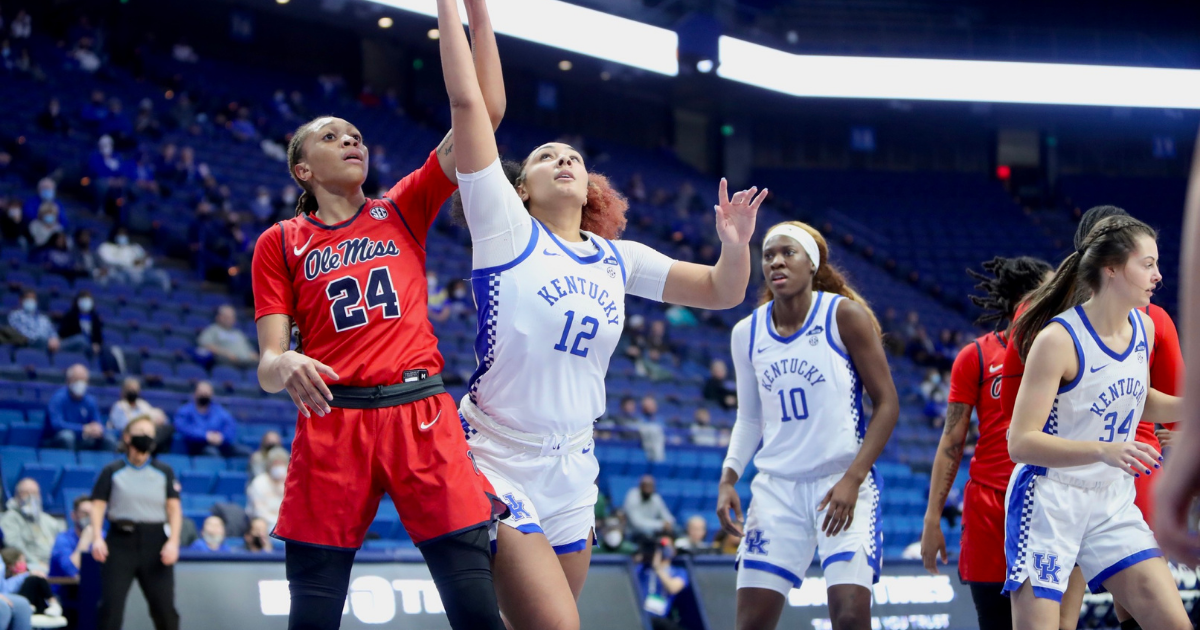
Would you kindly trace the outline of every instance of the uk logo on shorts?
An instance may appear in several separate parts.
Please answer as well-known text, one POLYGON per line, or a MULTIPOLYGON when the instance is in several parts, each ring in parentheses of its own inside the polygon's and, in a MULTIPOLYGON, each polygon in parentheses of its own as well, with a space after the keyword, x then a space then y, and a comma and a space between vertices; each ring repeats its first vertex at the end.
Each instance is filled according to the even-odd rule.
POLYGON ((764 532, 759 529, 755 529, 748 532, 746 538, 746 554, 752 554, 767 555, 766 546, 771 540, 764 538, 764 532))
POLYGON ((380 206, 371 209, 369 213, 371 217, 377 220, 385 220, 388 215, 386 208, 380 206))
POLYGON ((1060 580, 1059 574, 1061 569, 1058 563, 1058 556, 1055 554, 1040 552, 1033 552, 1034 565, 1038 572, 1038 577, 1040 581, 1048 583, 1059 584, 1060 580))
POLYGON ((515 498, 514 493, 507 493, 502 498, 505 503, 509 508, 512 520, 517 521, 530 516, 527 510, 524 509, 524 502, 515 498))

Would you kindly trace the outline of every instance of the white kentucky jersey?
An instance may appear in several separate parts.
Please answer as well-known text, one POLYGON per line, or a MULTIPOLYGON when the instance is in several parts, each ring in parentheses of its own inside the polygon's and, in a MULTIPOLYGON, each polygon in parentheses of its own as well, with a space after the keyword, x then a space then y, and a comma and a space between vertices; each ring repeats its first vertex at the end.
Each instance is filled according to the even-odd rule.
MULTIPOLYGON (((1054 317, 1051 321, 1062 325, 1072 337, 1079 365, 1075 379, 1059 388, 1051 413, 1043 429, 1045 433, 1076 441, 1133 442, 1142 415, 1148 391, 1148 367, 1149 347, 1141 318, 1136 311, 1130 311, 1129 318, 1133 331, 1128 347, 1116 351, 1106 346, 1096 333, 1081 305, 1054 317)), ((1108 482, 1129 479, 1123 470, 1098 462, 1092 464, 1054 469, 1057 473, 1085 481, 1108 482)))
POLYGON ((562 242, 544 224, 531 217, 497 162, 479 173, 458 175, 465 211, 474 244, 472 286, 478 310, 478 328, 475 351, 479 364, 469 383, 470 396, 475 405, 497 423, 520 432, 538 435, 570 435, 588 429, 606 410, 605 376, 624 327, 626 293, 659 300, 672 260, 643 245, 627 241, 612 241, 582 230, 583 243, 562 242))
MULTIPOLYGON (((763 447, 754 457, 756 468, 773 476, 791 479, 804 479, 844 472, 857 456, 866 428, 862 402, 863 394, 862 382, 839 334, 836 315, 837 306, 847 298, 833 293, 815 292, 804 324, 792 335, 784 337, 777 333, 772 322, 773 301, 760 307, 736 325, 731 336, 739 390, 738 423, 748 426, 758 425, 763 447), (748 390, 747 384, 753 384, 754 392, 748 390)), ((740 427, 735 427, 735 439, 731 441, 729 457, 739 460, 738 473, 748 460, 744 444, 757 444, 757 435, 740 436, 740 427)))

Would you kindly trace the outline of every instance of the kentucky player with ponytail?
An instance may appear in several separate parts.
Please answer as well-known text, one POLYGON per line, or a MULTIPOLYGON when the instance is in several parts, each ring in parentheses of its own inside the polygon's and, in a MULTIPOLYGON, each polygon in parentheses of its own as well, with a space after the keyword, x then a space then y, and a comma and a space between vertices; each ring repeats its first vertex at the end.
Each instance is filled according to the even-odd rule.
POLYGON ((1167 422, 1179 419, 1180 400, 1150 388, 1149 360, 1154 348, 1154 320, 1142 313, 1160 280, 1155 230, 1129 216, 1114 216, 1099 221, 1048 284, 1036 291, 1014 327, 1013 340, 1025 362, 1025 373, 1018 392, 1009 434, 1009 454, 1016 464, 1006 494, 1005 552, 1008 569, 1004 591, 1010 593, 1016 630, 1054 630, 1059 627, 1060 603, 1072 568, 1078 564, 1093 594, 1109 590, 1142 627, 1158 630, 1185 630, 1191 627, 1172 576, 1154 538, 1134 500, 1134 480, 1160 467, 1161 457, 1157 449, 1133 439, 1139 422, 1167 422))
POLYGON ((879 577, 882 536, 879 527, 879 483, 873 466, 895 427, 899 412, 898 398, 881 341, 879 325, 868 305, 828 261, 827 243, 816 230, 800 222, 784 222, 771 228, 764 239, 761 266, 767 284, 762 305, 735 326, 730 339, 738 391, 738 412, 719 487, 717 511, 724 530, 743 537, 738 553, 737 630, 773 630, 778 623, 788 591, 799 586, 816 550, 819 554, 827 586, 831 621, 836 630, 870 630, 871 587, 879 577), (743 528, 740 502, 734 486, 752 457, 759 472, 751 484, 752 498, 743 528), (872 398, 874 412, 869 423, 863 413, 863 390, 872 398))

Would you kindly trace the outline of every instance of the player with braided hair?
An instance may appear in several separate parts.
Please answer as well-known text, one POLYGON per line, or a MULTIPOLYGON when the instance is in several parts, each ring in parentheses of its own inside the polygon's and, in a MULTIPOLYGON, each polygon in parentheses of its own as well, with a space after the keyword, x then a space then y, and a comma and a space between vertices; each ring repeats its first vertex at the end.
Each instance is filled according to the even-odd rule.
POLYGON ((966 273, 980 282, 975 287, 984 294, 970 296, 971 302, 985 310, 975 322, 980 325, 991 324, 993 331, 979 337, 960 351, 953 365, 946 423, 933 465, 932 480, 921 542, 921 552, 927 570, 936 575, 938 555, 945 563, 948 558, 945 540, 940 525, 942 510, 959 470, 973 409, 978 410, 980 438, 972 460, 964 497, 962 550, 959 562, 960 578, 970 586, 981 630, 1010 630, 1012 626, 1011 607, 1002 592, 1006 569, 1003 559, 1005 507, 1004 494, 1014 465, 1009 457, 1006 438, 1010 417, 1002 413, 999 398, 1003 356, 1009 343, 1009 327, 1019 304, 1052 275, 1053 269, 1047 262, 1031 257, 1005 258, 997 257, 982 264, 985 274, 969 268, 966 273))

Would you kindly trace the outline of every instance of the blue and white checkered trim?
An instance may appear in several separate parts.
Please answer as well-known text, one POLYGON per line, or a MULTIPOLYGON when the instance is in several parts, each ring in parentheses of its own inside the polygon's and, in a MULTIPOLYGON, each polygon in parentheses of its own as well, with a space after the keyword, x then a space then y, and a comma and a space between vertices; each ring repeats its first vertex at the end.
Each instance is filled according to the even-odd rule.
POLYGON ((1059 399, 1056 397, 1050 413, 1044 427, 1043 432, 1050 435, 1058 435, 1058 420, 1059 414, 1058 410, 1059 404, 1059 399))
POLYGON ((1019 589, 1028 575, 1026 571, 1026 554, 1028 546, 1034 503, 1034 492, 1036 481, 1043 469, 1031 466, 1022 466, 1011 492, 1007 509, 1005 541, 1005 549, 1008 571, 1004 592, 1013 592, 1019 589))
POLYGON ((871 506, 871 519, 868 539, 867 556, 868 563, 874 570, 873 582, 877 583, 880 579, 882 559, 881 552, 883 544, 883 532, 880 526, 881 518, 881 492, 882 480, 873 466, 867 480, 869 487, 871 506))
POLYGON ((850 375, 850 385, 852 396, 850 411, 850 420, 854 425, 857 442, 861 446, 864 439, 867 427, 867 420, 863 411, 863 386, 862 381, 852 361, 846 360, 847 368, 850 375))
POLYGON ((501 276, 498 272, 490 275, 472 278, 472 286, 479 309, 478 314, 478 327, 475 345, 475 352, 479 365, 470 380, 469 391, 473 395, 477 392, 479 379, 494 365, 497 335, 498 313, 501 276))

